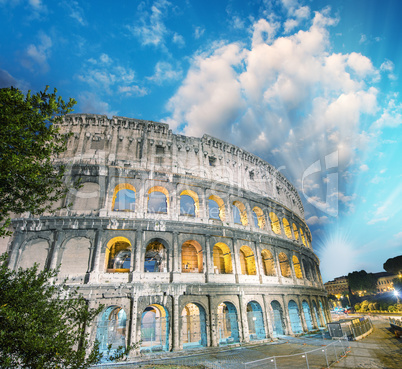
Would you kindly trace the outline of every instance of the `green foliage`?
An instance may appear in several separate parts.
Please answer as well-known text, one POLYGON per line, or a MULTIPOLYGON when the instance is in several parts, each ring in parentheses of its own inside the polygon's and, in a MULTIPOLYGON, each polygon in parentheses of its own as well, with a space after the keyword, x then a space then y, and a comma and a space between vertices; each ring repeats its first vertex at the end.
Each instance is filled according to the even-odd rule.
POLYGON ((103 307, 96 309, 89 308, 87 302, 77 290, 68 288, 64 285, 55 285, 49 281, 58 274, 53 270, 39 271, 37 265, 31 268, 12 271, 6 266, 7 255, 5 254, 0 257, 0 367, 5 369, 22 367, 34 369, 59 368, 84 369, 99 362, 102 356, 99 351, 99 346, 97 342, 91 347, 88 334, 84 333, 89 323, 99 314, 103 307))
POLYGON ((383 265, 384 270, 385 270, 389 273, 395 274, 402 273, 402 255, 392 258, 389 258, 383 265))
POLYGON ((348 274, 348 282, 351 290, 356 292, 357 291, 363 291, 372 292, 376 291, 376 289, 377 279, 373 273, 367 273, 366 271, 362 270, 360 271, 355 271, 351 273, 348 274))
POLYGON ((61 166, 57 168, 53 165, 55 157, 66 149, 67 142, 66 137, 60 134, 58 128, 53 124, 62 121, 62 116, 72 111, 72 107, 77 103, 72 98, 66 103, 57 94, 57 89, 52 93, 48 93, 48 85, 44 91, 33 95, 29 91, 26 96, 19 90, 13 87, 0 89, 0 229, 0 236, 9 235, 7 228, 10 223, 10 217, 13 213, 18 214, 29 212, 35 215, 39 215, 46 211, 50 211, 53 203, 66 195, 67 189, 63 182, 65 167, 61 166))
POLYGON ((355 304, 354 308, 356 310, 354 311, 359 311, 361 308, 361 304, 355 304))

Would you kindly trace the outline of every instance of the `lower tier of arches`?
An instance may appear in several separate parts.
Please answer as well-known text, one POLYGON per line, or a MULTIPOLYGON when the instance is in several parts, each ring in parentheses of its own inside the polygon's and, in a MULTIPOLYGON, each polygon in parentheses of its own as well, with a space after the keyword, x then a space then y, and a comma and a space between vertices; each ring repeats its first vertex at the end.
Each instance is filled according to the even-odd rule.
POLYGON ((330 318, 327 300, 323 295, 285 294, 250 295, 241 294, 235 295, 218 294, 214 295, 194 295, 182 293, 177 295, 171 295, 161 292, 155 295, 125 297, 128 295, 119 293, 109 297, 103 295, 90 303, 93 307, 101 303, 106 306, 91 327, 91 338, 100 342, 101 349, 106 351, 110 344, 114 348, 124 345, 141 343, 138 349, 130 355, 153 353, 229 345, 237 343, 268 340, 285 335, 297 335, 325 327, 330 318))

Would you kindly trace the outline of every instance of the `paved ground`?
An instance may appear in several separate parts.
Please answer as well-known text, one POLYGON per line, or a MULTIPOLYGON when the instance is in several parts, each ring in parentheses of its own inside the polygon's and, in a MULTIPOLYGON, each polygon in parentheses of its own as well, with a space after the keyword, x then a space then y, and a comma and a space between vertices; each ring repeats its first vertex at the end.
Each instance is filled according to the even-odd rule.
POLYGON ((349 342, 351 348, 351 352, 337 364, 332 367, 337 368, 364 368, 377 369, 381 368, 388 369, 402 369, 402 338, 397 339, 391 331, 388 321, 377 318, 371 318, 375 329, 369 336, 360 341, 349 342))
MULTIPOLYGON (((209 348, 190 357, 188 352, 183 352, 176 358, 166 358, 162 360, 152 360, 153 364, 171 363, 192 365, 193 364, 203 364, 210 369, 252 369, 257 368, 272 369, 325 368, 329 364, 331 368, 339 368, 402 369, 402 338, 396 338, 389 328, 388 320, 377 318, 371 318, 375 329, 369 336, 359 341, 336 343, 329 339, 323 340, 320 335, 299 338, 287 337, 274 343, 233 348, 209 348), (341 357, 345 351, 349 351, 346 357, 341 357), (276 356, 275 360, 266 358, 276 356), (253 361, 253 364, 244 365, 253 361), (307 367, 306 356, 309 363, 307 367)), ((144 367, 145 363, 129 363, 102 367, 109 369, 128 369, 144 367)))

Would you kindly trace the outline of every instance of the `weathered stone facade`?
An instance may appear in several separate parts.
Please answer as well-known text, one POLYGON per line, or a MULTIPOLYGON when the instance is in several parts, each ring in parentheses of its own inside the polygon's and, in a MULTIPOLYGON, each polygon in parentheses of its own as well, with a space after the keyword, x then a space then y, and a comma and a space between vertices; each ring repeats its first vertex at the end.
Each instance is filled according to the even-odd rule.
POLYGON ((173 134, 167 124, 126 118, 75 114, 66 116, 61 131, 73 133, 68 142, 68 149, 58 160, 68 166, 69 179, 81 178, 83 186, 79 191, 71 191, 65 200, 67 207, 54 215, 38 218, 25 217, 13 220, 15 232, 7 247, 10 254, 10 268, 29 267, 35 262, 51 267, 61 264, 60 279, 68 278, 69 284, 78 285, 93 306, 103 303, 107 308, 91 328, 91 336, 99 339, 102 345, 137 342, 142 339, 141 351, 145 352, 166 351, 268 339, 281 334, 295 334, 325 325, 329 318, 328 305, 319 270, 319 261, 312 249, 310 231, 305 223, 302 203, 293 185, 273 167, 259 158, 235 146, 207 135, 200 139, 173 134))

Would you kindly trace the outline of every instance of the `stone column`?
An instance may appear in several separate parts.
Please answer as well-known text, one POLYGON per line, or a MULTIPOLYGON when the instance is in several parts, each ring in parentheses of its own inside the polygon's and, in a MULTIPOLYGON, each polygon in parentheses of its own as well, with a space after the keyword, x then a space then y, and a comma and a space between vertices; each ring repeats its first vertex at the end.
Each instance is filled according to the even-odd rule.
POLYGON ((301 300, 300 296, 297 296, 297 301, 299 306, 300 314, 301 321, 303 330, 304 332, 308 332, 308 329, 306 321, 306 316, 305 318, 302 302, 302 298, 301 300))
POLYGON ((273 322, 274 320, 270 313, 271 312, 271 308, 270 304, 266 295, 262 295, 264 304, 264 313, 265 326, 266 330, 267 338, 272 337, 273 337, 273 322), (272 324, 271 322, 272 320, 272 324))
POLYGON ((254 253, 256 268, 256 274, 258 277, 260 281, 261 284, 262 282, 262 281, 261 274, 262 276, 261 269, 262 264, 261 261, 261 255, 258 249, 257 242, 255 241, 253 241, 254 249, 254 253))
MULTIPOLYGON (((293 261, 293 255, 292 255, 289 261, 289 263, 291 271, 291 275, 293 280, 293 284, 297 284, 297 278, 296 278, 294 266, 293 261)), ((289 257, 287 254, 288 258, 289 260, 289 257)))
POLYGON ((58 257, 63 236, 60 231, 54 231, 54 236, 52 244, 49 251, 48 261, 48 265, 50 269, 56 269, 58 265, 57 266, 58 257))
POLYGON ((173 345, 172 350, 175 351, 180 350, 180 326, 179 322, 180 318, 179 305, 179 295, 174 295, 173 298, 173 331, 172 329, 173 337, 173 345))
POLYGON ((135 240, 135 244, 134 267, 134 272, 139 273, 142 271, 141 264, 143 248, 143 230, 141 229, 137 229, 136 234, 135 240))
POLYGON ((239 254, 237 251, 237 238, 232 238, 232 248, 233 252, 232 259, 234 264, 233 267, 233 271, 236 277, 236 283, 240 282, 239 281, 239 275, 241 275, 241 269, 240 265, 239 254))
POLYGON ((249 330, 247 316, 247 310, 245 306, 244 305, 244 292, 240 290, 239 299, 239 311, 240 319, 237 320, 242 323, 241 324, 241 331, 239 328, 239 332, 241 332, 242 336, 241 338, 240 336, 240 342, 248 342, 250 341, 249 334, 249 330))
POLYGON ((282 276, 280 264, 279 259, 276 248, 275 247, 272 251, 276 266, 277 274, 279 283, 282 284, 282 276))
POLYGON ((179 261, 181 253, 179 249, 178 240, 178 232, 173 232, 173 273, 180 273, 180 261, 179 261))
POLYGON ((204 274, 206 277, 206 282, 209 282, 209 279, 208 274, 212 274, 214 270, 213 265, 213 257, 211 254, 210 235, 205 235, 205 269, 204 274))
POLYGON ((20 231, 15 231, 14 234, 14 238, 12 242, 11 250, 9 252, 9 267, 14 270, 16 269, 18 260, 20 256, 20 248, 23 242, 24 236, 24 234, 20 231))
POLYGON ((103 268, 101 266, 100 259, 102 244, 102 238, 103 232, 101 229, 97 229, 95 234, 93 258, 92 269, 90 273, 90 282, 95 283, 99 281, 99 275, 102 271, 103 268))
POLYGON ((137 328, 137 324, 138 306, 137 300, 135 297, 135 291, 133 291, 133 295, 131 299, 131 309, 130 313, 129 330, 130 334, 128 338, 128 343, 129 345, 133 345, 137 344, 140 340, 138 336, 137 328))
POLYGON ((286 334, 290 335, 291 334, 293 333, 290 322, 289 311, 287 303, 285 297, 287 295, 283 295, 285 296, 282 296, 283 308, 283 317, 285 325, 286 334))
POLYGON ((212 296, 208 295, 209 308, 210 320, 210 332, 211 346, 213 347, 217 347, 218 345, 217 335, 218 329, 217 324, 218 326, 217 313, 217 312, 213 310, 212 296))

